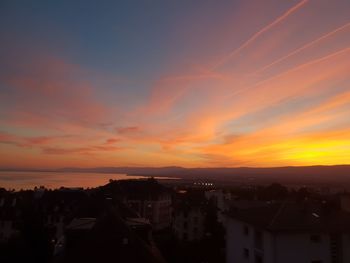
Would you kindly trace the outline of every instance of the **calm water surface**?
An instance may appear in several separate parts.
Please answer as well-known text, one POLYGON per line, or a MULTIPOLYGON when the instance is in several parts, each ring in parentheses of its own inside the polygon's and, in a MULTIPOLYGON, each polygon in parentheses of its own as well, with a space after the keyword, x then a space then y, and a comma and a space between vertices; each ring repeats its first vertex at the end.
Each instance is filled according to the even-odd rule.
MULTIPOLYGON (((125 174, 118 174, 96 173, 82 173, 60 172, 26 172, 0 171, 0 187, 8 189, 30 189, 36 186, 44 186, 48 188, 71 187, 94 187, 106 184, 111 179, 117 180, 126 179, 140 179, 146 177, 138 176, 129 176, 125 174)), ((154 177, 160 179, 171 179, 164 177, 154 177)))

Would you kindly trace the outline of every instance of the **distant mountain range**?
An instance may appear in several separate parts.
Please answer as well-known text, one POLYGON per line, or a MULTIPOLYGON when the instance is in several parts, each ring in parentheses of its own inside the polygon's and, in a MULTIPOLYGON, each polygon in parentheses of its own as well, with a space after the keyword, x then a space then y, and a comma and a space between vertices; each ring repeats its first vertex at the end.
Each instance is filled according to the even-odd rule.
POLYGON ((5 171, 20 171, 57 172, 69 172, 92 173, 121 173, 131 175, 178 177, 183 179, 196 180, 203 179, 221 181, 254 181, 258 183, 269 182, 276 182, 292 184, 350 184, 350 165, 337 165, 333 166, 306 166, 263 168, 251 168, 247 167, 231 168, 186 168, 173 166, 167 167, 107 167, 85 168, 64 168, 51 170, 49 169, 14 169, 4 168, 0 170, 5 171))

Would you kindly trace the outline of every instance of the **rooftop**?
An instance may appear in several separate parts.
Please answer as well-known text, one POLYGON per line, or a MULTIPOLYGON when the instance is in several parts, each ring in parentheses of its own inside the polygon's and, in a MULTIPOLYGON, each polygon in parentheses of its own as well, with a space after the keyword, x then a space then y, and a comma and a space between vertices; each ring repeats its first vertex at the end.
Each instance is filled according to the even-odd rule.
POLYGON ((72 222, 66 227, 69 229, 81 230, 85 230, 92 229, 94 226, 96 222, 96 218, 76 218, 72 220, 72 222))
POLYGON ((170 190, 157 182, 155 179, 149 178, 150 179, 127 180, 112 181, 103 188, 109 189, 115 193, 119 194, 123 196, 127 196, 128 199, 143 200, 158 200, 162 196, 170 194, 170 190))
POLYGON ((238 208, 234 208, 226 214, 232 218, 245 222, 259 228, 272 232, 350 232, 350 213, 340 210, 331 203, 313 202, 294 202, 270 203, 266 202, 264 206, 260 204, 256 207, 238 208))
MULTIPOLYGON (((161 263, 164 261, 155 253, 151 244, 147 243, 132 230, 130 225, 122 219, 117 211, 113 207, 106 214, 96 220, 93 218, 82 218, 74 220, 69 227, 68 230, 73 230, 82 228, 87 230, 80 238, 75 235, 67 235, 67 249, 63 256, 59 262, 84 262, 88 263, 107 262, 113 262, 111 261, 130 263, 136 262, 155 263, 161 263)), ((141 219, 134 219, 136 224, 142 224, 146 222, 141 219)))

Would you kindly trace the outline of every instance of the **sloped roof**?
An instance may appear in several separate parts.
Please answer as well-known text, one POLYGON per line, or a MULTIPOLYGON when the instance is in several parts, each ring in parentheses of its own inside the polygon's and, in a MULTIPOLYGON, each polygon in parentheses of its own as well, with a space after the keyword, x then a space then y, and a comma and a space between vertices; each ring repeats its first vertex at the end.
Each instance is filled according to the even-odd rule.
POLYGON ((71 222, 67 227, 67 229, 73 230, 71 229, 82 230, 80 229, 88 230, 93 228, 96 222, 96 218, 74 218, 71 222))
POLYGON ((62 262, 77 262, 94 263, 107 262, 134 263, 138 262, 151 263, 160 263, 164 262, 160 256, 155 253, 152 247, 137 236, 127 225, 123 219, 119 216, 117 212, 112 210, 97 220, 95 224, 86 233, 83 239, 76 243, 67 250, 62 262))
POLYGON ((273 232, 328 232, 350 232, 350 213, 341 210, 331 206, 331 204, 307 202, 300 203, 294 202, 284 202, 282 203, 271 203, 264 206, 251 207, 244 209, 232 209, 228 214, 228 216, 266 230, 273 232))

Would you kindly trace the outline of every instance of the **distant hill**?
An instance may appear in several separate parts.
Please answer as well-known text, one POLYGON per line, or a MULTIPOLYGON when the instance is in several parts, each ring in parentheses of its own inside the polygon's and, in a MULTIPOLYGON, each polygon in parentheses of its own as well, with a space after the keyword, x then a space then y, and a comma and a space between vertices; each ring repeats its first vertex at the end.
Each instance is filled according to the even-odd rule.
POLYGON ((231 168, 193 168, 171 167, 162 167, 158 168, 150 167, 105 167, 84 169, 70 168, 62 169, 65 171, 93 172, 106 173, 125 173, 131 175, 178 177, 184 179, 200 179, 213 180, 225 182, 239 182, 262 183, 278 182, 284 184, 306 184, 341 185, 345 184, 350 186, 350 165, 337 165, 335 166, 316 166, 286 167, 264 168, 251 168, 247 167, 231 168))
MULTIPOLYGON (((310 184, 314 183, 321 184, 350 184, 350 165, 336 165, 334 166, 312 166, 261 168, 251 168, 247 167, 231 168, 186 168, 173 166, 167 167, 107 167, 85 168, 65 168, 53 170, 33 170, 36 171, 73 172, 96 173, 122 173, 132 175, 178 177, 184 179, 207 179, 225 181, 246 181, 246 180, 258 182, 275 182, 295 184, 310 184)), ((2 169, 5 170, 17 170, 15 169, 2 169)))

